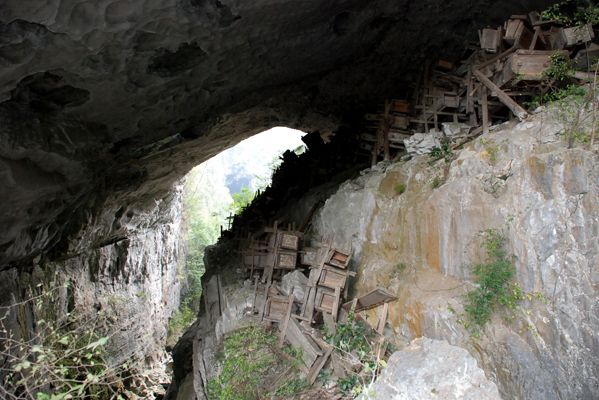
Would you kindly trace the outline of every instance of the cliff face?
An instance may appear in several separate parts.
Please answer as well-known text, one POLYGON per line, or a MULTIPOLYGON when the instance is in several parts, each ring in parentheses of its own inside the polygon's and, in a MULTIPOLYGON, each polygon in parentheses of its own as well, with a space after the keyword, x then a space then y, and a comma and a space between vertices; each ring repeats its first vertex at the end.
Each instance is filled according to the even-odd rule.
POLYGON ((319 235, 333 238, 340 245, 352 243, 358 272, 356 287, 357 294, 363 294, 378 286, 397 294, 399 300, 390 307, 388 334, 406 341, 422 336, 444 340, 469 350, 497 383, 504 398, 549 399, 592 399, 599 394, 597 375, 599 371, 599 225, 599 158, 596 153, 578 148, 568 149, 559 133, 562 128, 549 111, 536 115, 528 122, 503 126, 465 146, 448 167, 442 160, 429 165, 430 156, 419 156, 409 161, 375 168, 356 180, 347 182, 326 203, 314 224, 319 235), (473 288, 471 266, 485 258, 480 232, 488 229, 497 229, 504 232, 517 272, 516 280, 526 293, 540 293, 546 301, 537 300, 532 296, 521 303, 510 323, 496 315, 477 339, 471 336, 460 321, 465 293, 473 288), (400 183, 406 184, 406 191, 400 195, 394 188, 400 183))
MULTIPOLYGON (((38 262, 26 271, 11 269, 0 273, 0 304, 6 305, 27 299, 30 295, 30 289, 41 283, 43 288, 50 289, 68 283, 68 289, 60 290, 57 305, 47 305, 55 308, 58 320, 74 309, 86 311, 104 311, 107 319, 108 331, 112 336, 108 349, 112 362, 118 364, 125 362, 153 367, 164 361, 168 319, 179 304, 180 281, 181 277, 179 240, 181 220, 180 188, 176 187, 166 199, 157 202, 147 211, 129 209, 119 211, 120 219, 114 219, 115 205, 105 204, 104 219, 108 215, 114 216, 107 228, 102 220, 92 219, 88 220, 80 238, 71 244, 68 259, 46 263, 38 262), (102 229, 117 228, 120 233, 106 242, 100 242, 98 238, 103 238, 102 229)), ((27 307, 12 309, 9 325, 26 337, 34 330, 37 322, 32 310, 27 307)))
POLYGON ((0 268, 28 266, 38 255, 51 260, 71 240, 100 200, 116 197, 120 205, 138 207, 166 195, 174 182, 196 165, 250 135, 278 125, 324 131, 335 129, 343 115, 363 110, 388 95, 399 95, 426 58, 461 55, 465 42, 475 37, 478 27, 549 5, 551 0, 455 2, 396 0, 303 1, 299 7, 296 1, 180 0, 51 0, 40 2, 5 0, 0 3, 0 217, 0 268))

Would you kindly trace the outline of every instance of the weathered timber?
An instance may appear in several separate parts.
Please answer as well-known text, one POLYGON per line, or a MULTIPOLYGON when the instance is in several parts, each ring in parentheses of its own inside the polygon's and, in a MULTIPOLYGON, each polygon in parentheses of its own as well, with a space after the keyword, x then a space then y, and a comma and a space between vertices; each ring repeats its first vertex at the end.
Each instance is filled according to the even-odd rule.
POLYGON ((529 116, 528 112, 519 105, 506 94, 496 85, 479 71, 476 69, 473 73, 475 77, 491 91, 491 93, 496 95, 500 101, 508 107, 514 114, 521 121, 525 119, 529 116))
POLYGON ((349 311, 353 308, 356 313, 374 308, 386 303, 397 300, 397 297, 389 293, 381 288, 377 288, 366 294, 343 304, 342 308, 349 311))

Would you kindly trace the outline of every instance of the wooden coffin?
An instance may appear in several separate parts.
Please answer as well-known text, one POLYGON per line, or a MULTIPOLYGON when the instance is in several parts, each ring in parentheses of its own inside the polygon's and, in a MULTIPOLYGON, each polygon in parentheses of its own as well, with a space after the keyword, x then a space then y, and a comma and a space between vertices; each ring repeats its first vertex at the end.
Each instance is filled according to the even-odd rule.
POLYGON ((321 286, 334 289, 335 288, 341 288, 345 287, 347 276, 347 272, 340 270, 336 271, 333 269, 323 269, 320 279, 318 283, 321 286))
MULTIPOLYGON (((557 52, 553 51, 528 50, 518 50, 510 56, 503 69, 498 72, 493 78, 493 82, 499 87, 508 86, 517 81, 540 81, 545 79, 544 73, 551 63, 551 56, 557 52)), ((563 54, 567 56, 568 52, 564 51, 563 54)))
POLYGON ((446 93, 444 93, 442 98, 443 104, 445 107, 452 108, 459 108, 460 104, 460 97, 454 94, 446 93))
POLYGON ((452 62, 448 60, 443 59, 439 59, 437 62, 436 67, 439 69, 447 71, 451 71, 455 69, 455 64, 452 62))
POLYGON ((243 258, 244 266, 248 268, 261 269, 265 268, 266 262, 266 254, 259 254, 253 253, 255 254, 244 254, 243 258))
POLYGON ((528 49, 533 40, 534 34, 531 30, 526 27, 525 22, 521 19, 511 19, 506 22, 505 26, 505 30, 504 39, 509 45, 513 46, 515 45, 519 47, 528 49))
POLYGON ((409 118, 406 116, 400 116, 394 115, 396 116, 392 116, 391 125, 393 127, 403 129, 407 129, 409 125, 409 118))
POLYGON ((297 252, 281 252, 278 252, 275 267, 277 269, 295 269, 297 262, 297 252))
POLYGON ((279 235, 279 246, 284 249, 297 251, 299 246, 299 235, 293 233, 287 232, 280 232, 279 235))
POLYGON ((409 114, 411 109, 410 104, 408 101, 404 100, 393 100, 391 103, 391 109, 390 111, 394 113, 402 113, 409 114))
POLYGON ((289 303, 289 299, 284 296, 269 296, 266 302, 264 316, 263 318, 268 321, 275 322, 281 322, 285 316, 287 308, 289 303))
POLYGON ((479 36, 481 49, 489 53, 497 53, 499 50, 501 45, 502 33, 501 29, 494 29, 486 28, 479 31, 479 36))
POLYGON ((308 368, 312 367, 318 357, 323 355, 323 351, 315 342, 311 337, 303 332, 299 323, 292 317, 289 321, 284 337, 294 348, 301 349, 301 356, 305 366, 308 368))
POLYGON ((339 304, 339 300, 335 294, 336 293, 332 290, 320 287, 317 290, 315 300, 315 309, 319 310, 319 311, 328 313, 332 314, 335 306, 339 304))
POLYGON ((587 24, 582 26, 578 27, 565 28, 560 31, 561 41, 567 46, 572 46, 589 42, 595 37, 594 32, 591 24, 587 24))
POLYGON ((350 255, 346 254, 343 252, 336 249, 332 249, 329 254, 329 256, 326 262, 328 264, 340 268, 347 268, 350 260, 350 255))

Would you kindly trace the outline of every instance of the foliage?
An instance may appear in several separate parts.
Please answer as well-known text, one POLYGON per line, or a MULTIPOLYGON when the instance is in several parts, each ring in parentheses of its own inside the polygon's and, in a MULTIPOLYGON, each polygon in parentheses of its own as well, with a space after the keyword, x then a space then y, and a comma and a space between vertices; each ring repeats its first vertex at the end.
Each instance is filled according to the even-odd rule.
POLYGON ((585 88, 574 84, 570 84, 563 88, 559 89, 551 90, 544 94, 535 97, 527 104, 531 108, 535 108, 541 105, 552 102, 558 102, 568 98, 580 99, 588 93, 585 88))
POLYGON ((406 188, 406 184, 404 183, 398 183, 394 188, 395 193, 399 195, 403 194, 405 192, 406 188))
POLYGON ((210 179, 210 172, 201 167, 191 171, 186 180, 183 192, 183 209, 185 225, 184 241, 185 245, 185 260, 179 277, 185 284, 182 293, 180 309, 174 312, 169 322, 169 336, 167 340, 168 344, 174 344, 178 338, 195 319, 195 315, 199 312, 202 289, 201 279, 205 271, 203 258, 206 247, 216 242, 220 232, 219 228, 224 219, 226 209, 221 200, 215 193, 215 184, 210 179))
POLYGON ((397 277, 403 273, 406 269, 407 268, 407 264, 403 262, 399 262, 394 266, 393 273, 394 276, 397 277))
POLYGON ((473 270, 477 287, 466 295, 465 309, 469 325, 482 327, 489 321, 493 312, 501 306, 514 310, 519 301, 523 299, 522 292, 518 285, 512 282, 515 273, 515 269, 505 249, 505 237, 499 232, 495 230, 486 230, 484 234, 484 246, 486 250, 488 259, 486 263, 476 265, 473 270))
POLYGON ((443 184, 443 179, 437 176, 435 176, 432 181, 431 183, 431 187, 434 189, 438 188, 439 187, 443 184))
POLYGON ((589 23, 594 25, 599 23, 599 8, 598 6, 587 1, 573 0, 566 0, 551 6, 541 13, 542 19, 547 21, 552 20, 567 26, 581 26, 589 23))
POLYGON ((430 162, 431 164, 443 158, 448 164, 453 158, 454 154, 448 141, 444 141, 441 145, 441 147, 437 147, 433 148, 430 154, 431 160, 430 162))
POLYGON ((6 399, 33 399, 40 400, 83 399, 122 399, 136 396, 131 390, 131 382, 145 378, 126 365, 114 366, 108 362, 107 350, 112 334, 105 331, 108 319, 101 313, 83 313, 74 311, 59 320, 51 316, 57 313, 52 308, 58 301, 58 293, 62 287, 57 287, 47 290, 39 285, 28 300, 9 307, 0 308, 0 329, 2 362, 0 366, 0 397, 6 399), (29 308, 38 318, 34 332, 16 332, 11 329, 11 315, 21 314, 29 308))
POLYGON ((243 187, 240 192, 236 193, 232 195, 233 201, 229 206, 229 210, 235 215, 239 215, 245 208, 251 204, 255 197, 256 193, 251 191, 251 189, 247 187, 243 187))
MULTIPOLYGON (((174 312, 169 321, 168 330, 168 334, 169 338, 179 338, 191 324, 195 321, 197 313, 187 304, 182 304, 179 309, 174 312)), ((168 343, 173 344, 174 340, 173 340, 168 343)))
POLYGON ((288 398, 304 391, 308 386, 307 381, 303 378, 296 378, 287 382, 279 387, 275 392, 275 396, 281 396, 285 398, 288 398))
POLYGON ((569 56, 559 52, 555 52, 550 57, 550 65, 545 69, 543 73, 544 77, 560 82, 565 81, 570 78, 571 78, 574 73, 574 68, 571 60, 569 56))
POLYGON ((358 377, 355 375, 351 375, 347 377, 339 380, 338 382, 338 386, 340 390, 343 395, 347 396, 352 394, 352 390, 359 384, 358 377))
POLYGON ((352 394, 355 396, 362 393, 363 389, 376 378, 379 368, 386 366, 386 362, 378 358, 375 346, 371 343, 374 333, 363 321, 357 320, 354 313, 350 311, 346 323, 338 323, 336 327, 336 332, 332 334, 325 331, 325 339, 339 351, 343 355, 347 356, 353 363, 358 362, 360 366, 360 370, 355 374, 351 374, 345 379, 339 382, 340 388, 344 394, 352 394))
MULTIPOLYGON (((268 387, 267 376, 279 367, 282 360, 272 351, 277 341, 277 336, 271 332, 257 326, 251 326, 235 331, 226 337, 223 344, 223 355, 221 373, 208 381, 207 387, 209 399, 228 400, 253 400, 261 397, 272 391, 276 395, 289 395, 297 393, 305 388, 305 381, 296 377, 290 379, 280 387, 274 388, 268 387)), ((292 363, 291 366, 283 365, 289 367, 293 370, 296 366, 292 363)))

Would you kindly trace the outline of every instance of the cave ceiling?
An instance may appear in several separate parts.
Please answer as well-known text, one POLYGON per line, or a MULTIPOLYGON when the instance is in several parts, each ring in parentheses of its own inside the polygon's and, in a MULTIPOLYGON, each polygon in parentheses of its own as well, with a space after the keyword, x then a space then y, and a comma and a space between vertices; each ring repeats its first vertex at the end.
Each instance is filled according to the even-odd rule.
MULTIPOLYGON (((195 165, 252 134, 273 126, 283 125, 306 130, 333 130, 349 113, 357 114, 385 97, 402 92, 429 58, 459 56, 481 26, 501 23, 508 15, 546 7, 551 1, 317 0, 27 0, 3 0, 0 4, 0 221, 0 268, 28 264, 35 258, 49 253, 87 224, 103 224, 99 209, 139 209, 166 194, 173 183, 195 165)), ((110 229, 100 232, 94 240, 110 234, 110 229)))

